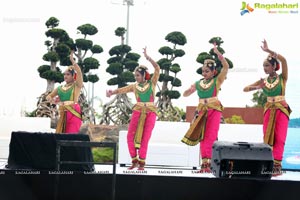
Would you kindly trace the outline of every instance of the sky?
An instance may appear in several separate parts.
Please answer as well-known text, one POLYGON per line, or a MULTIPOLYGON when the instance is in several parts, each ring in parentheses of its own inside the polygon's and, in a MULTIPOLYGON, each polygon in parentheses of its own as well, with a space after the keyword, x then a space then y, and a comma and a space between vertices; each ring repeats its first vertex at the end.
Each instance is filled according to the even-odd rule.
MULTIPOLYGON (((289 76, 286 92, 286 98, 292 110, 291 118, 300 118, 300 88, 298 84, 300 72, 300 42, 298 38, 300 34, 298 26, 300 18, 300 8, 288 9, 271 9, 272 13, 265 9, 255 7, 256 3, 271 4, 300 4, 300 1, 288 0, 277 1, 266 0, 262 1, 254 0, 245 1, 255 10, 241 16, 242 1, 236 0, 232 1, 212 0, 208 1, 188 0, 184 1, 176 0, 133 0, 134 5, 129 7, 129 21, 127 25, 128 7, 123 4, 123 0, 103 0, 69 1, 54 0, 50 1, 19 0, 3 1, 0 11, 1 19, 0 23, 1 31, 1 74, 0 85, 1 89, 0 108, 0 116, 8 116, 19 115, 23 110, 31 111, 36 107, 37 99, 46 89, 46 81, 40 78, 37 69, 40 65, 49 64, 41 59, 46 52, 46 47, 43 42, 48 39, 45 35, 46 29, 45 22, 52 16, 60 20, 59 28, 65 29, 72 38, 78 38, 77 27, 83 24, 89 23, 95 25, 99 32, 90 38, 94 43, 103 46, 104 52, 94 56, 101 62, 98 70, 93 71, 101 80, 94 85, 94 106, 96 111, 101 102, 106 104, 109 100, 105 95, 105 90, 116 88, 105 84, 112 76, 105 71, 107 67, 108 51, 114 46, 120 44, 120 38, 113 34, 117 27, 128 27, 128 44, 132 47, 132 51, 142 55, 142 49, 146 46, 149 55, 155 60, 162 58, 158 51, 161 46, 173 46, 164 39, 167 34, 174 31, 180 31, 187 37, 187 44, 178 47, 185 51, 185 55, 175 60, 181 67, 182 71, 177 74, 183 84, 178 89, 181 93, 202 76, 195 72, 201 65, 195 61, 199 53, 210 50, 212 46, 207 42, 213 37, 220 36, 223 40, 224 56, 229 58, 234 64, 234 68, 230 70, 219 94, 219 98, 224 107, 244 107, 253 104, 251 100, 253 92, 244 93, 242 88, 265 76, 262 65, 267 54, 260 49, 262 39, 268 40, 269 48, 285 56, 288 62, 289 76), (297 13, 279 13, 279 11, 289 11, 291 10, 297 13)), ((173 100, 173 105, 184 109, 188 106, 197 105, 198 99, 196 93, 188 97, 181 97, 177 100, 173 100)), ((152 70, 150 63, 142 56, 140 63, 148 66, 152 70)), ((91 98, 91 84, 85 84, 85 87, 89 92, 91 98)), ((133 99, 134 95, 128 95, 133 99)))

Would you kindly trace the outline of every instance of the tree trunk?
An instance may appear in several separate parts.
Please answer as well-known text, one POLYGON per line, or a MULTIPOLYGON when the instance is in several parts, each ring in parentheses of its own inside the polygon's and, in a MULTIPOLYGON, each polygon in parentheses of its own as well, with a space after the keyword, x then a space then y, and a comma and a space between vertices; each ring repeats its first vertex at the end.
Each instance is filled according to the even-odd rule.
POLYGON ((46 92, 50 92, 54 90, 55 82, 50 80, 47 80, 47 85, 46 92))
POLYGON ((110 124, 121 125, 128 124, 130 120, 130 118, 132 111, 132 107, 133 105, 126 94, 117 94, 112 101, 111 101, 107 103, 103 106, 103 111, 102 118, 100 122, 100 124, 110 124))

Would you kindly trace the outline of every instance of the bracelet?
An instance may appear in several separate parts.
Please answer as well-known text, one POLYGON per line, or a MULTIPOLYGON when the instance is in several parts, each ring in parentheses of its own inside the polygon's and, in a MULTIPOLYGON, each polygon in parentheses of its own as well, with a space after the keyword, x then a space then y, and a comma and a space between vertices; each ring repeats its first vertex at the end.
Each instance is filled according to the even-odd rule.
POLYGON ((148 58, 145 58, 149 61, 152 60, 150 59, 152 58, 148 56, 148 58))

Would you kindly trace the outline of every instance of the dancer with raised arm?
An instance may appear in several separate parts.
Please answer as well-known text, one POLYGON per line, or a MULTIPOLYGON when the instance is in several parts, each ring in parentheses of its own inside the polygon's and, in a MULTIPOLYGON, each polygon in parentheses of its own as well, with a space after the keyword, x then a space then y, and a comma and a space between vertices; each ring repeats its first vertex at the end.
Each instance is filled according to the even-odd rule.
POLYGON ((201 79, 192 84, 190 88, 183 92, 183 96, 186 97, 192 95, 196 90, 199 99, 199 103, 196 110, 196 116, 191 124, 189 129, 182 140, 182 142, 192 146, 197 145, 200 141, 200 150, 202 159, 200 173, 211 173, 211 168, 210 170, 211 165, 212 149, 213 144, 217 139, 223 107, 217 96, 221 86, 225 79, 229 68, 229 64, 217 48, 216 44, 214 44, 214 51, 217 55, 222 64, 222 68, 219 74, 216 69, 216 64, 215 60, 210 59, 206 59, 202 67, 202 74, 204 78, 201 79))
POLYGON ((265 39, 261 47, 263 51, 268 53, 268 57, 263 61, 263 67, 265 72, 268 76, 266 78, 259 80, 252 84, 245 87, 243 92, 247 92, 259 89, 262 89, 264 94, 267 96, 267 101, 264 107, 263 134, 264 132, 264 143, 269 144, 273 149, 274 164, 273 171, 273 176, 277 176, 282 174, 282 167, 281 162, 283 157, 284 147, 286 139, 289 119, 289 117, 291 110, 285 99, 285 92, 286 84, 288 77, 288 70, 286 58, 281 55, 269 49, 268 45, 265 39), (280 68, 280 62, 282 67, 282 71, 280 74, 276 73, 280 68))
POLYGON ((71 50, 70 59, 72 65, 67 68, 64 73, 64 80, 66 84, 59 86, 52 91, 46 98, 49 102, 56 103, 59 105, 59 118, 56 129, 56 133, 71 133, 75 134, 79 132, 82 122, 80 105, 78 103, 79 96, 83 85, 83 78, 81 70, 79 66, 75 61, 73 57, 74 52, 71 50))
POLYGON ((148 145, 156 120, 156 106, 154 105, 155 91, 156 85, 159 77, 160 71, 160 66, 148 55, 145 47, 143 53, 147 60, 151 63, 154 68, 154 73, 151 79, 147 67, 143 65, 136 67, 134 74, 136 83, 114 90, 108 90, 106 95, 110 97, 111 95, 124 93, 133 92, 135 95, 137 103, 134 105, 132 114, 128 129, 127 138, 127 142, 130 155, 132 159, 132 165, 127 169, 131 170, 138 167, 138 170, 144 170, 146 157, 147 153, 148 145))

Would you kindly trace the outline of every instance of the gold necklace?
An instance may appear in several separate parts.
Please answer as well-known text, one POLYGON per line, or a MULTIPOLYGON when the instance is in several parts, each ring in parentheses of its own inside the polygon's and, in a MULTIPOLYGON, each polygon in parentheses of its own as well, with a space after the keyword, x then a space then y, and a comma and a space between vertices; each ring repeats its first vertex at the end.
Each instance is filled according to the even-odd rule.
POLYGON ((69 90, 68 89, 73 86, 74 82, 72 83, 65 84, 62 88, 65 90, 69 90))
POLYGON ((143 86, 139 86, 138 82, 136 85, 136 89, 141 92, 143 92, 147 90, 149 88, 150 84, 147 82, 148 83, 141 85, 143 86))
POLYGON ((268 81, 268 77, 265 78, 264 81, 265 86, 269 89, 271 89, 275 87, 279 82, 279 77, 277 74, 276 79, 273 83, 269 83, 268 81))
POLYGON ((211 87, 214 82, 214 79, 212 79, 207 83, 204 82, 205 79, 201 79, 203 80, 200 80, 200 87, 204 89, 207 89, 211 87))

